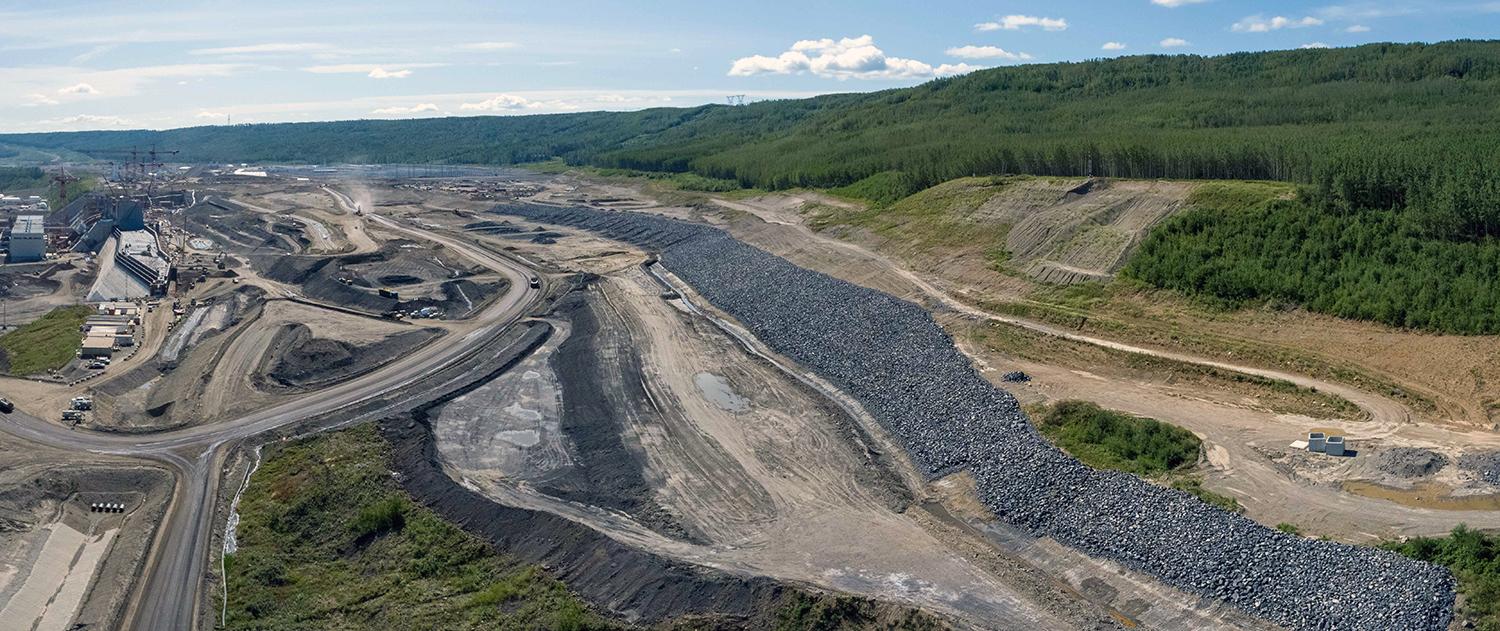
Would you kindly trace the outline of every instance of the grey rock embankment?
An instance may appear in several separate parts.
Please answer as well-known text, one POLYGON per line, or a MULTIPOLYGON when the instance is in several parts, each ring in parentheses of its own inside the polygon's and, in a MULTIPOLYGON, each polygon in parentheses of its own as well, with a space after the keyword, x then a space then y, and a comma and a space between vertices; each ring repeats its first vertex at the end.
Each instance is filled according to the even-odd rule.
POLYGON ((739 241, 717 228, 635 213, 505 203, 494 211, 534 221, 584 229, 658 253, 662 263, 716 306, 735 317, 770 348, 820 374, 854 397, 908 452, 913 462, 931 479, 965 468, 974 473, 980 498, 999 518, 1039 536, 1051 537, 1092 556, 1120 563, 1185 591, 1228 603, 1249 613, 1294 629, 1445 629, 1452 617, 1456 583, 1447 569, 1376 549, 1304 538, 1269 529, 1245 517, 1212 507, 1185 493, 1156 486, 1128 474, 1094 470, 1067 456, 1037 434, 1013 397, 986 381, 922 307, 806 269, 739 241))

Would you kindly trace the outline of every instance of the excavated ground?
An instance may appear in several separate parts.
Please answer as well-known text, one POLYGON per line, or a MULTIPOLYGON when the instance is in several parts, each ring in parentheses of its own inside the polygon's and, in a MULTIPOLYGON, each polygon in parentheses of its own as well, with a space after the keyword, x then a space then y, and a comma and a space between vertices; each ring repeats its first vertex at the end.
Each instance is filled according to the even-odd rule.
POLYGON ((560 515, 650 552, 735 573, 765 576, 916 605, 976 621, 1059 629, 1112 625, 1102 611, 1033 583, 1028 594, 959 555, 901 511, 909 499, 885 464, 861 447, 870 441, 830 405, 770 366, 735 349, 733 342, 706 322, 692 318, 658 297, 659 287, 636 267, 561 302, 556 317, 566 323, 536 355, 498 379, 431 413, 438 452, 452 476, 502 504, 560 515))
POLYGON ((446 319, 463 318, 476 312, 491 298, 504 292, 504 280, 450 255, 441 246, 394 239, 373 252, 338 256, 296 256, 258 255, 249 257, 258 273, 270 280, 299 287, 304 295, 315 300, 377 314, 397 310, 409 312, 429 307, 439 310, 446 319), (395 292, 397 297, 381 296, 380 289, 395 292))
POLYGON ((170 474, 160 469, 95 459, 80 459, 35 445, 13 441, 0 447, 0 629, 112 628, 120 622, 124 604, 172 488, 170 474), (89 505, 96 502, 120 503, 126 507, 123 513, 91 513, 89 505))
POLYGON ((167 337, 156 359, 89 388, 96 406, 89 420, 96 428, 123 431, 146 431, 229 418, 375 369, 439 335, 441 331, 349 314, 281 299, 267 300, 263 292, 251 286, 219 295, 190 310, 167 337), (297 347, 298 330, 310 345, 297 347))

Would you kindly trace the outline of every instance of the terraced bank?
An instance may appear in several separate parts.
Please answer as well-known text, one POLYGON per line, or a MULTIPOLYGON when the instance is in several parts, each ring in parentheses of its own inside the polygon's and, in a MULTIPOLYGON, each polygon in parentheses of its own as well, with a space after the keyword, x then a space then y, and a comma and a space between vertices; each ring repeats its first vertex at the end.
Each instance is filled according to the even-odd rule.
POLYGON ((732 315, 772 349, 813 370, 851 395, 905 448, 916 467, 931 480, 967 468, 975 477, 981 501, 1001 519, 1028 531, 1147 574, 1177 588, 1227 603, 1255 615, 1294 629, 1444 629, 1451 620, 1455 581, 1445 569, 1378 550, 1308 539, 1266 528, 1247 518, 1206 505, 1186 493, 1154 486, 1132 475, 1091 469, 1061 452, 1036 433, 1013 397, 983 379, 926 311, 916 305, 803 268, 738 241, 718 229, 648 215, 508 203, 495 211, 536 221, 580 228, 660 253, 661 262, 719 308, 732 315))

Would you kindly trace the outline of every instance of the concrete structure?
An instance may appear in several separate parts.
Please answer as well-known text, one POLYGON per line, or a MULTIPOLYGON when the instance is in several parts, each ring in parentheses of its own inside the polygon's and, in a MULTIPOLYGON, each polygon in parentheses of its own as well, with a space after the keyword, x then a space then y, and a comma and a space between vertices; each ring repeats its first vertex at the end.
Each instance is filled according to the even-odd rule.
POLYGON ((9 262, 31 262, 44 260, 47 247, 43 215, 21 215, 15 220, 10 234, 9 247, 9 262))
POLYGON ((99 254, 100 267, 95 283, 85 299, 89 302, 114 302, 165 294, 171 270, 171 264, 158 246, 157 235, 150 230, 123 231, 115 229, 106 240, 99 254))
POLYGON ((1322 432, 1312 432, 1308 434, 1307 447, 1308 451, 1313 452, 1324 452, 1326 447, 1326 435, 1322 432))
POLYGON ((1345 456, 1345 438, 1342 436, 1329 436, 1326 441, 1325 449, 1325 453, 1332 456, 1345 456))

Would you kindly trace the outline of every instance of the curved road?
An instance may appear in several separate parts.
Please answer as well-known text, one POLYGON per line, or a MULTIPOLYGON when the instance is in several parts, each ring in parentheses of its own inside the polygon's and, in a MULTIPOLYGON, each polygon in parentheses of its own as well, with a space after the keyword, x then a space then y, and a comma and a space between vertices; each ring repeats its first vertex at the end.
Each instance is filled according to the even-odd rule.
POLYGON ((509 279, 507 292, 474 318, 480 325, 468 334, 444 337, 379 370, 319 392, 230 421, 147 435, 107 434, 73 430, 19 412, 0 417, 0 432, 59 448, 144 458, 163 463, 175 472, 177 479, 171 504, 156 537, 126 613, 125 629, 144 631, 193 628, 198 618, 200 587, 207 561, 214 506, 218 492, 223 445, 353 406, 410 385, 450 365, 492 340, 504 329, 519 320, 542 294, 529 286, 532 269, 470 243, 404 225, 373 214, 364 215, 383 227, 446 246, 509 279))

